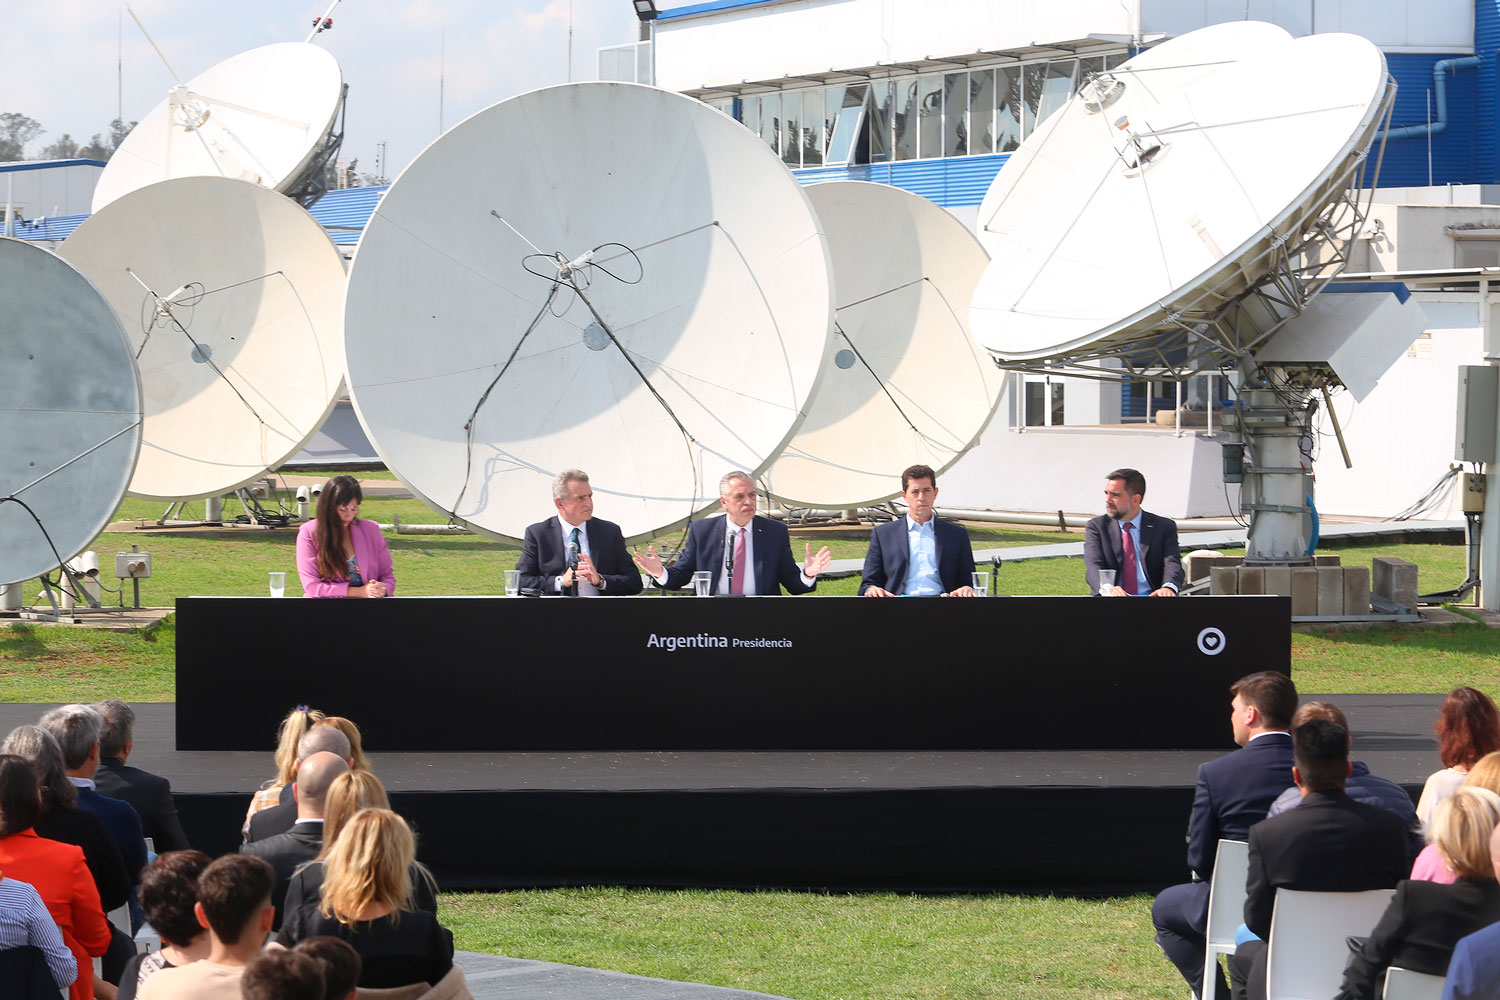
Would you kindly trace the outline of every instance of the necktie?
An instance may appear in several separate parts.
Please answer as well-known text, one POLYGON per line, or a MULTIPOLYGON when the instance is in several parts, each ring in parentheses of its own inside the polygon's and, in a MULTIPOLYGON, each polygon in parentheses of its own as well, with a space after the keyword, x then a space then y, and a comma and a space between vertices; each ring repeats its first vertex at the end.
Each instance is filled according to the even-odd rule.
MULTIPOLYGON (((573 568, 581 553, 580 528, 574 527, 571 532, 571 538, 569 556, 569 566, 573 568)), ((576 572, 571 590, 574 595, 578 594, 579 590, 578 578, 576 572)))
POLYGON ((1136 547, 1133 537, 1134 525, 1130 522, 1122 522, 1122 538, 1123 560, 1120 576, 1120 585, 1126 592, 1128 596, 1136 596, 1138 592, 1136 547))
POLYGON ((733 559, 733 565, 731 573, 730 588, 731 594, 743 594, 746 551, 745 538, 745 528, 735 532, 733 559))

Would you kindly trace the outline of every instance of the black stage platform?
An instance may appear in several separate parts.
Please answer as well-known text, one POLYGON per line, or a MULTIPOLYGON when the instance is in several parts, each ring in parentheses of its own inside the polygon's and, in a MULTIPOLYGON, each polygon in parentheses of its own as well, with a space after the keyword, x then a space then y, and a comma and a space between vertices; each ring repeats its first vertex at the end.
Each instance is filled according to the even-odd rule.
MULTIPOLYGON (((807 888, 839 890, 1115 892, 1156 889, 1186 877, 1184 836, 1197 767, 1212 751, 1095 751, 508 753, 370 754, 374 768, 421 837, 420 854, 448 889, 600 884, 807 888)), ((176 751, 176 707, 168 704, 139 704, 134 764, 170 777, 189 838, 211 854, 234 850, 249 793, 274 770, 269 745, 265 752, 176 751)), ((1355 732, 1355 757, 1416 795, 1427 774, 1440 767, 1431 730, 1442 695, 1304 695, 1332 700, 1346 710, 1355 732)), ((49 705, 0 704, 0 732, 36 719, 49 705)), ((452 724, 492 725, 487 709, 453 707, 452 724)), ((1217 712, 1230 751, 1226 697, 1217 712)), ((1161 726, 1160 718, 1139 718, 1141 727, 1161 726)))

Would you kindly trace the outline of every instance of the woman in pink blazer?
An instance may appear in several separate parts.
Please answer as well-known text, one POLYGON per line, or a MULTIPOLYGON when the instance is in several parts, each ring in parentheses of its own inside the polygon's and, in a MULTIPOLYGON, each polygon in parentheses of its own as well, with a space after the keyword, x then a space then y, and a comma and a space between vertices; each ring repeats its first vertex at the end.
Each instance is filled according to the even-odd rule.
POLYGON ((297 542, 297 568, 306 597, 362 597, 377 598, 393 595, 395 587, 392 562, 387 545, 378 526, 357 517, 362 498, 362 488, 353 476, 339 474, 326 482, 319 497, 315 519, 300 526, 297 542))

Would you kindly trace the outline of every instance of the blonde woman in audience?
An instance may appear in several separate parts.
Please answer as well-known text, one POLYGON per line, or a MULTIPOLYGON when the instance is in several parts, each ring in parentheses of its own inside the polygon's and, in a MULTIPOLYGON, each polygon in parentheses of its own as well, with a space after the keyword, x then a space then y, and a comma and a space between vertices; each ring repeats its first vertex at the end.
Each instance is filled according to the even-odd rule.
MULTIPOLYGON (((320 904, 325 873, 323 861, 335 844, 341 831, 352 817, 363 809, 374 808, 389 809, 389 803, 384 786, 373 773, 366 771, 350 771, 338 776, 330 787, 325 803, 322 846, 318 858, 302 866, 292 875, 285 900, 287 914, 302 904, 320 904)), ((414 908, 437 914, 436 883, 429 871, 419 862, 413 861, 409 873, 412 889, 412 904, 414 908)))
POLYGON ((1394 897, 1367 940, 1350 958, 1337 1000, 1376 1000, 1383 992, 1385 971, 1392 966, 1443 977, 1458 939, 1500 920, 1500 893, 1489 848, 1489 839, 1500 819, 1500 795, 1485 788, 1464 785, 1437 805, 1431 828, 1432 842, 1449 862, 1457 877, 1452 885, 1411 879, 1399 883, 1394 897))
POLYGON ((333 936, 350 943, 361 956, 362 969, 358 985, 367 989, 392 988, 424 982, 434 986, 453 970, 453 935, 429 912, 412 908, 412 889, 409 876, 415 853, 415 840, 405 820, 388 809, 374 808, 358 811, 339 833, 336 841, 323 860, 325 873, 320 904, 305 904, 288 913, 278 941, 289 948, 308 937, 333 936))
MULTIPOLYGON (((1453 883, 1457 877, 1447 858, 1443 856, 1434 844, 1429 843, 1418 856, 1413 867, 1411 878, 1447 884, 1453 883)), ((1484 788, 1500 795, 1500 751, 1487 754, 1478 761, 1468 773, 1463 785, 1484 788)))
POLYGON ((242 826, 242 836, 248 836, 250 820, 255 813, 278 804, 283 789, 295 780, 298 744, 302 736, 315 725, 323 721, 325 717, 323 712, 299 705, 284 718, 278 729, 277 745, 274 758, 277 769, 277 775, 263 784, 252 798, 242 826))
POLYGON ((1500 714, 1490 697, 1473 687, 1463 686, 1452 691, 1441 706, 1435 729, 1441 759, 1445 769, 1432 773, 1426 781, 1417 806, 1417 814, 1425 829, 1430 825, 1437 803, 1463 785, 1469 771, 1483 756, 1500 749, 1500 714))

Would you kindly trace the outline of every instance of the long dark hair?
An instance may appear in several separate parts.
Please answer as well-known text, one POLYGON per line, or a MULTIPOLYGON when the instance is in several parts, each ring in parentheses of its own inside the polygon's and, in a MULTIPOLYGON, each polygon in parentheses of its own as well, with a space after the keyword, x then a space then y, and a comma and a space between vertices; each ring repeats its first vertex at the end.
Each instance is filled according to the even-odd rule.
POLYGON ((316 512, 317 565, 320 579, 329 582, 345 579, 347 566, 343 553, 343 529, 336 508, 354 501, 362 502, 362 490, 357 479, 349 475, 338 475, 328 480, 324 485, 319 497, 316 512))
POLYGON ((24 831, 34 826, 41 816, 41 807, 37 777, 30 763, 20 756, 9 754, 0 755, 0 839, 24 831))

